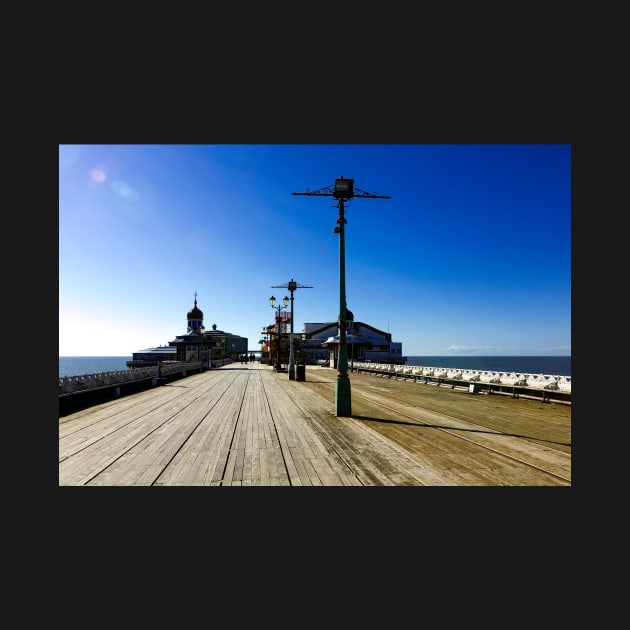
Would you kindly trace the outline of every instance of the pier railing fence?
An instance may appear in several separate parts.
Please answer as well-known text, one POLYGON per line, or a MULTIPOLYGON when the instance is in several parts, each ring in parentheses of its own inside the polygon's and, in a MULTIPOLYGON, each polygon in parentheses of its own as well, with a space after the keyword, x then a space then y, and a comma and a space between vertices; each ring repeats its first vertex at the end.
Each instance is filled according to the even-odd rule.
POLYGON ((380 376, 455 387, 465 387, 472 393, 504 393, 517 397, 522 396, 526 397, 541 398, 545 403, 554 400, 571 403, 571 376, 473 370, 425 366, 411 366, 366 362, 354 362, 352 366, 353 371, 380 376))

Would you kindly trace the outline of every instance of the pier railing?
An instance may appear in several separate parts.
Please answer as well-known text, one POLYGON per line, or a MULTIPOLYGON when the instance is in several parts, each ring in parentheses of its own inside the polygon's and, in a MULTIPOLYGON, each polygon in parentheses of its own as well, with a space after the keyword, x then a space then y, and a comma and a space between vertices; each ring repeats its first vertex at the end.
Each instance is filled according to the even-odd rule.
POLYGON ((180 379, 205 370, 206 366, 200 362, 165 362, 160 366, 155 366, 72 376, 59 377, 59 413, 60 417, 84 408, 148 389, 173 382, 180 379))
POLYGON ((92 390, 104 387, 109 387, 148 379, 152 379, 180 372, 184 369, 192 372, 200 370, 202 366, 201 362, 169 362, 163 364, 161 368, 159 366, 112 371, 72 376, 59 377, 59 395, 72 394, 82 391, 92 390))
POLYGON ((355 371, 380 376, 444 385, 466 387, 472 392, 484 391, 488 393, 506 393, 516 397, 520 395, 541 398, 545 402, 555 399, 571 403, 571 377, 569 376, 474 370, 426 366, 391 365, 382 363, 354 362, 351 368, 355 371))

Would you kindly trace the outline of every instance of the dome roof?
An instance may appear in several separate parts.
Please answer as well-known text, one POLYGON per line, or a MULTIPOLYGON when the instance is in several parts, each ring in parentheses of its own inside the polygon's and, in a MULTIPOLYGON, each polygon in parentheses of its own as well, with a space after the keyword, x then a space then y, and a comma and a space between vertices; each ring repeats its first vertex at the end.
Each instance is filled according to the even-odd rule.
POLYGON ((203 313, 197 306, 197 301, 196 296, 195 294, 194 306, 187 314, 187 318, 188 320, 195 319, 203 319, 203 313))
MULTIPOLYGON (((346 307, 346 319, 345 317, 346 322, 353 321, 354 321, 354 316, 352 312, 346 307)), ((338 316, 338 320, 336 321, 340 321, 340 316, 338 316)))

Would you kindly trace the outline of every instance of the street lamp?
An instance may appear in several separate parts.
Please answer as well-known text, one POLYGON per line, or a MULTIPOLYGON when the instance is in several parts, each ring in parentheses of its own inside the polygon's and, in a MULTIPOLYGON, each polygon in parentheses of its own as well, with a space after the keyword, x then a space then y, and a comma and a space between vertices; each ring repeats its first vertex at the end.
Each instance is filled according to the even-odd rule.
POLYGON ((345 272, 345 225, 347 221, 344 216, 344 200, 350 200, 353 196, 354 180, 341 178, 335 179, 333 197, 338 200, 338 215, 337 224, 333 231, 340 236, 339 247, 339 336, 338 371, 335 394, 335 412, 337 416, 351 416, 351 388, 348 373, 348 359, 346 335, 346 295, 345 272))
POLYGON ((345 225, 347 221, 344 216, 344 203, 356 197, 389 199, 390 197, 364 191, 354 186, 354 179, 345 179, 341 176, 335 180, 334 187, 328 186, 315 191, 310 191, 299 193, 294 191, 292 195, 321 196, 333 196, 338 202, 338 215, 337 224, 332 231, 340 236, 339 247, 339 337, 338 370, 335 392, 335 415, 339 417, 351 416, 351 394, 350 381, 348 375, 348 356, 346 334, 346 301, 345 278, 345 225))
POLYGON ((290 292, 290 302, 291 306, 290 313, 290 337, 289 370, 289 380, 295 380, 294 355, 294 341, 293 337, 294 329, 294 291, 298 285, 293 279, 287 284, 290 292))
POLYGON ((294 331, 294 313, 293 309, 294 295, 294 291, 298 288, 314 288, 309 286, 298 284, 293 278, 289 282, 283 285, 272 285, 272 288, 287 288, 290 292, 291 309, 290 320, 290 344, 289 367, 289 380, 295 380, 294 348, 294 341, 293 337, 294 331))
POLYGON ((277 310, 276 321, 276 336, 277 354, 276 371, 279 371, 281 369, 280 356, 280 326, 281 318, 280 314, 281 310, 286 309, 289 303, 289 299, 287 295, 283 298, 283 302, 284 306, 280 304, 276 307, 276 298, 272 295, 269 300, 271 307, 277 310))

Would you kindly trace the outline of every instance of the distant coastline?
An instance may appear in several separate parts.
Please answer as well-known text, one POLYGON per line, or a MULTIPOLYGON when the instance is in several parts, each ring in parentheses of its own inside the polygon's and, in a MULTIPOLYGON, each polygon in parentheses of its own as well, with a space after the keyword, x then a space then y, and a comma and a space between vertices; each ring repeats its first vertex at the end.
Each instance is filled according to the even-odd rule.
MULTIPOLYGON (((557 376, 571 376, 571 356, 424 356, 409 356, 406 365, 413 365, 429 367, 460 368, 466 370, 509 372, 532 374, 541 374, 557 376)), ((123 370, 129 369, 125 363, 133 357, 129 355, 117 357, 85 357, 59 356, 59 377, 123 370)))

